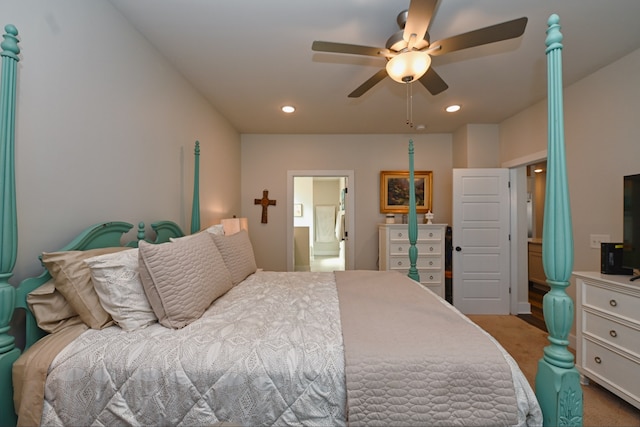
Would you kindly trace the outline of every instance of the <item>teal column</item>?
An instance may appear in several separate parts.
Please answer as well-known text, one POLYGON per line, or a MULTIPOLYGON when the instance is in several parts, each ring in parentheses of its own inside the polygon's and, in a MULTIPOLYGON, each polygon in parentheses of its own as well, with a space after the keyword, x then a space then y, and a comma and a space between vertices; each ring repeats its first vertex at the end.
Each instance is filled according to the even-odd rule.
POLYGON ((543 309, 545 321, 549 334, 550 345, 545 347, 543 357, 539 362, 535 385, 537 397, 542 409, 545 426, 575 426, 582 425, 583 410, 582 393, 579 374, 574 364, 573 354, 568 350, 568 338, 574 318, 574 303, 566 292, 572 272, 573 264, 573 238, 564 146, 562 66, 561 55, 563 37, 560 31, 559 19, 558 15, 552 14, 548 21, 546 44, 548 75, 548 148, 546 194, 543 227, 542 258, 544 271, 551 289, 543 298, 543 309))
POLYGON ((199 168, 200 146, 199 141, 195 141, 194 158, 194 182, 193 193, 192 206, 191 229, 191 235, 199 231, 200 231, 200 215, 199 192, 199 168))
POLYGON ((2 76, 0 98, 0 167, 2 171, 2 181, 0 185, 0 199, 2 206, 0 213, 0 350, 0 407, 0 420, 10 425, 17 423, 13 406, 13 396, 11 387, 4 386, 11 383, 11 367, 21 352, 15 347, 15 339, 8 333, 15 306, 15 288, 9 284, 9 280, 13 274, 17 253, 17 224, 15 178, 15 117, 17 64, 19 60, 18 31, 13 25, 6 25, 4 39, 0 44, 2 49, 0 53, 2 64, 2 76))
POLYGON ((418 252, 416 245, 418 231, 417 222, 415 191, 414 164, 414 147, 413 142, 410 138, 408 151, 409 155, 409 201, 408 224, 408 233, 410 246, 409 251, 410 268, 407 276, 418 282, 420 281, 419 273, 416 267, 418 252))

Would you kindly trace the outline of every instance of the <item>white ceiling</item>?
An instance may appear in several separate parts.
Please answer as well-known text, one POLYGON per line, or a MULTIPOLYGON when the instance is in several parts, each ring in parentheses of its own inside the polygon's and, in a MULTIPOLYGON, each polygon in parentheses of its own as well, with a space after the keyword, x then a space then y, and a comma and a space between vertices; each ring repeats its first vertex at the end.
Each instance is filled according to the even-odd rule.
MULTIPOLYGON (((383 47, 390 36, 397 31, 396 16, 409 6, 409 0, 258 0, 233 1, 211 0, 110 0, 137 29, 146 38, 242 133, 417 133, 406 124, 407 112, 406 86, 387 78, 359 98, 351 99, 346 96, 385 65, 383 58, 312 52, 311 43, 317 40, 383 47), (283 104, 294 104, 298 111, 292 115, 285 115, 279 110, 283 104)), ((433 41, 524 16, 530 18, 524 35, 519 38, 434 57, 432 65, 450 88, 435 97, 418 84, 413 87, 413 123, 425 125, 428 133, 451 132, 467 123, 498 123, 546 97, 546 73, 545 40, 546 22, 552 13, 558 13, 564 36, 563 65, 565 87, 640 47, 640 0, 440 0, 429 30, 433 41), (452 103, 461 104, 463 109, 455 114, 444 113, 444 107, 452 103)))

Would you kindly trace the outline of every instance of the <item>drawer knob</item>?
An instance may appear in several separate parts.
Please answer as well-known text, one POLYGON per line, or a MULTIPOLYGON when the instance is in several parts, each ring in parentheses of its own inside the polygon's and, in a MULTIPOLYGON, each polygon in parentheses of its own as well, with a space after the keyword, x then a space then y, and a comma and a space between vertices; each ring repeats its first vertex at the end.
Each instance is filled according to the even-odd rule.
POLYGON ((610 330, 609 332, 610 336, 615 338, 616 336, 617 338, 617 332, 614 330, 610 330))
POLYGON ((429 247, 429 251, 432 252, 434 251, 434 248, 433 247, 429 247))
POLYGON ((429 235, 429 237, 433 237, 433 232, 430 232, 429 235))
POLYGON ((402 266, 403 264, 403 262, 402 261, 398 261, 397 264, 398 266, 402 266))
POLYGON ((617 305, 617 301, 614 299, 613 299, 609 301, 609 303, 612 307, 616 307, 617 305))
POLYGON ((433 261, 429 261, 429 265, 432 266, 433 266, 433 261))
POLYGON ((601 364, 602 362, 601 358, 597 356, 594 359, 597 364, 601 364))
POLYGON ((399 248, 398 246, 398 251, 403 251, 403 247, 401 245, 399 248))
POLYGON ((434 278, 433 274, 432 276, 431 274, 429 277, 430 280, 433 280, 434 278))

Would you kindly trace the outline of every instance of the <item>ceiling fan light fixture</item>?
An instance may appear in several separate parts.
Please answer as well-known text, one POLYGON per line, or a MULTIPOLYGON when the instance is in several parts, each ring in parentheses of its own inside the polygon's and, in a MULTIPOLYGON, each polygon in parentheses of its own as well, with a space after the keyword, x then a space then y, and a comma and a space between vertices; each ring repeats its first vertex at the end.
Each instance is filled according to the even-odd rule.
POLYGON ((409 83, 422 77, 428 69, 431 63, 431 58, 427 53, 419 51, 409 51, 400 53, 389 60, 386 65, 386 70, 389 76, 395 81, 402 83, 409 83))

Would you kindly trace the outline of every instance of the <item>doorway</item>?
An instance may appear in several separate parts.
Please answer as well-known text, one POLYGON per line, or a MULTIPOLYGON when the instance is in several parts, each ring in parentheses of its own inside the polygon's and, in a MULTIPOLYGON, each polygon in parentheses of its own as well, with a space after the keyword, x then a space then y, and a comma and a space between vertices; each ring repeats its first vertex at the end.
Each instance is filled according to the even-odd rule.
POLYGON ((354 205, 353 198, 353 171, 327 171, 288 171, 287 212, 287 271, 335 271, 353 269, 353 243, 355 238, 353 220, 354 205))
POLYGON ((544 272, 542 258, 542 238, 546 184, 546 160, 527 165, 527 211, 528 245, 527 251, 528 257, 528 300, 531 307, 531 316, 524 319, 541 329, 546 330, 542 305, 544 295, 551 289, 546 282, 546 276, 544 272))

